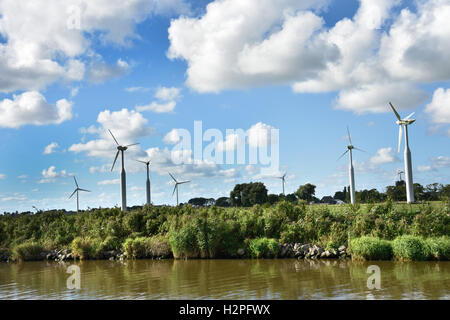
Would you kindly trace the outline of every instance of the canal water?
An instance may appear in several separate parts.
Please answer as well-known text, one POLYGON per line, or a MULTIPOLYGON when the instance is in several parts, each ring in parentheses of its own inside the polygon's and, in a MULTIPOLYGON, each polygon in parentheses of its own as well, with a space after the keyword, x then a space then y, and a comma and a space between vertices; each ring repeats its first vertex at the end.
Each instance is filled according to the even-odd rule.
MULTIPOLYGON (((0 299, 446 299, 450 299, 450 262, 357 262, 337 260, 323 260, 317 261, 285 259, 281 260, 143 260, 118 262, 114 261, 88 261, 73 263, 41 262, 29 262, 14 264, 0 263, 0 299), (69 267, 74 264, 80 267, 79 288, 68 288, 67 281, 71 274, 67 273, 69 267), (374 274, 366 272, 371 264, 379 267, 380 289, 369 289, 367 281, 374 274)), ((73 287, 77 281, 69 281, 73 287)))

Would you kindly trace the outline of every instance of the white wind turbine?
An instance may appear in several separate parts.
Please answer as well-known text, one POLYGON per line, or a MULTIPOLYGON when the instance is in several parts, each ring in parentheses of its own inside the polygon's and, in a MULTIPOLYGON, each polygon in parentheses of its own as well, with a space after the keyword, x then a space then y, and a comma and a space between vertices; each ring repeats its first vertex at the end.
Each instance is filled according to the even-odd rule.
POLYGON ((149 170, 150 160, 147 161, 135 160, 146 165, 147 172, 146 189, 146 193, 147 205, 150 205, 151 203, 151 194, 150 183, 150 179, 149 170))
POLYGON ((282 185, 283 193, 281 194, 285 195, 285 178, 287 173, 286 172, 283 176, 279 177, 278 178, 282 180, 282 185))
POLYGON ((397 169, 397 174, 399 177, 399 181, 402 181, 402 174, 404 174, 404 171, 403 171, 399 169, 398 171, 397 169))
POLYGON ((396 122, 399 126, 398 152, 400 152, 403 132, 403 125, 405 129, 405 147, 404 154, 405 178, 407 198, 407 203, 412 203, 415 201, 414 197, 413 180, 411 154, 409 146, 408 131, 408 125, 410 125, 416 121, 415 119, 409 119, 416 113, 414 112, 407 116, 406 118, 402 119, 394 107, 390 101, 389 103, 398 120, 396 122))
POLYGON ((107 129, 116 143, 117 145, 117 151, 111 170, 112 172, 113 170, 116 162, 120 152, 121 154, 121 162, 122 166, 121 175, 121 193, 122 207, 122 211, 126 211, 127 210, 126 197, 126 175, 124 165, 124 153, 128 148, 129 147, 134 146, 140 144, 138 143, 123 146, 118 143, 118 142, 112 133, 111 130, 107 129))
POLYGON ((356 203, 355 196, 355 186, 354 171, 352 155, 352 150, 354 149, 360 151, 364 151, 360 149, 353 146, 352 143, 350 132, 348 126, 347 128, 348 138, 350 143, 347 147, 347 150, 340 156, 338 160, 342 158, 345 154, 349 153, 349 171, 350 189, 350 193, 351 203, 354 204, 356 203))
POLYGON ((73 177, 75 182, 76 188, 69 198, 70 200, 75 193, 76 193, 77 205, 77 213, 79 210, 79 191, 87 192, 91 192, 91 191, 79 188, 77 181, 75 177, 75 176, 73 177))
POLYGON ((175 184, 172 196, 176 193, 177 202, 177 206, 179 205, 178 188, 178 186, 182 184, 188 183, 191 181, 188 181, 178 182, 170 172, 169 173, 169 174, 173 180, 174 180, 175 184))

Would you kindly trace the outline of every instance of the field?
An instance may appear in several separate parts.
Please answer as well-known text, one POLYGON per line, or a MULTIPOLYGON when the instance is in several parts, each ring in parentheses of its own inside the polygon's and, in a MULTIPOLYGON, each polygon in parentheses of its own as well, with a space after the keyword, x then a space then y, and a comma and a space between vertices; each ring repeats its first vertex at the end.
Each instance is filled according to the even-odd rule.
POLYGON ((33 214, 5 215, 0 216, 0 250, 14 253, 18 258, 38 255, 38 250, 70 249, 81 258, 102 258, 102 252, 113 250, 125 251, 129 258, 162 257, 189 258, 233 258, 241 255, 250 257, 257 256, 258 243, 274 249, 274 244, 297 243, 307 243, 316 244, 326 248, 337 248, 342 245, 348 246, 352 239, 367 237, 391 241, 404 235, 413 236, 418 239, 442 239, 429 242, 429 247, 447 245, 450 232, 450 201, 410 204, 386 202, 378 204, 325 206, 327 205, 308 205, 303 202, 295 204, 283 202, 272 205, 255 206, 250 208, 194 208, 190 206, 178 207, 158 207, 148 206, 125 213, 116 208, 112 209, 95 209, 70 215, 57 211, 33 214))

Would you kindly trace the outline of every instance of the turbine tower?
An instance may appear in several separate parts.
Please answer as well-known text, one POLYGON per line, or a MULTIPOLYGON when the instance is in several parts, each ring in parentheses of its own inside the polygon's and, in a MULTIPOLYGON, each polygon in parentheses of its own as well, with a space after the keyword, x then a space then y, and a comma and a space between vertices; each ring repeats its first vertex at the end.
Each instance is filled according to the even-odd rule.
POLYGON ((76 188, 69 198, 70 200, 75 193, 76 193, 77 205, 77 213, 79 210, 79 191, 87 192, 91 192, 91 191, 79 188, 77 181, 75 177, 75 176, 73 177, 75 182, 76 188))
POLYGON ((177 202, 177 206, 179 205, 178 188, 178 186, 182 184, 188 183, 191 181, 188 181, 178 182, 170 172, 169 173, 169 174, 173 180, 174 180, 175 184, 172 196, 176 193, 177 202))
POLYGON ((134 146, 140 144, 138 143, 123 146, 119 144, 117 140, 112 133, 111 130, 108 129, 109 132, 117 145, 117 151, 111 170, 112 172, 113 170, 116 162, 120 152, 121 154, 121 162, 122 166, 121 175, 121 193, 122 207, 122 211, 126 211, 127 210, 126 199, 126 175, 124 165, 124 151, 126 151, 129 147, 134 146))
POLYGON ((146 189, 146 193, 147 205, 150 205, 151 203, 151 193, 150 184, 149 167, 150 163, 149 159, 148 161, 135 160, 142 163, 146 165, 147 172, 146 189))
POLYGON ((408 133, 408 125, 410 125, 416 121, 415 119, 409 119, 416 113, 414 112, 407 116, 406 118, 402 119, 390 101, 389 103, 395 115, 398 120, 396 122, 399 126, 398 152, 400 152, 403 132, 403 125, 405 129, 405 147, 404 154, 405 178, 407 198, 407 203, 411 203, 415 202, 414 196, 413 181, 411 154, 409 146, 408 133))
POLYGON ((349 171, 350 191, 350 195, 351 203, 354 204, 356 203, 355 196, 355 186, 354 171, 352 154, 352 150, 354 149, 360 151, 364 151, 353 146, 349 129, 347 126, 348 140, 349 138, 349 145, 347 146, 347 150, 340 156, 338 160, 342 158, 345 154, 349 153, 349 171))
POLYGON ((278 178, 282 180, 282 185, 283 193, 281 194, 285 195, 285 182, 286 172, 283 176, 279 177, 278 178))

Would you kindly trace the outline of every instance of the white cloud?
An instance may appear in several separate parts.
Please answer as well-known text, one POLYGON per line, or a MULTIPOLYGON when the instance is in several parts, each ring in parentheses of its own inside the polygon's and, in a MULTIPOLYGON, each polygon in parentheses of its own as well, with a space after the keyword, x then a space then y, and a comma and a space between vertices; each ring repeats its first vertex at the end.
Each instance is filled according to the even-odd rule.
POLYGON ((417 168, 418 171, 421 172, 427 172, 432 170, 433 168, 431 166, 427 165, 419 165, 417 168))
POLYGON ((129 71, 130 65, 126 62, 120 59, 114 65, 110 65, 105 63, 94 63, 91 67, 88 74, 88 80, 94 83, 102 83, 110 79, 123 76, 129 71))
POLYGON ((434 92, 432 100, 426 107, 425 112, 429 114, 432 122, 438 124, 450 124, 450 89, 439 88, 434 92))
POLYGON ((176 144, 181 141, 181 137, 177 130, 178 129, 172 129, 171 131, 164 136, 163 141, 167 144, 176 144))
POLYGON ((125 91, 130 93, 139 92, 145 92, 149 91, 149 88, 138 86, 136 87, 129 87, 125 88, 125 91))
POLYGON ((39 180, 39 183, 48 183, 55 182, 57 178, 63 178, 68 176, 68 175, 66 170, 62 170, 59 172, 57 171, 55 166, 51 166, 47 169, 43 169, 42 172, 43 179, 39 180))
MULTIPOLYGON (((75 153, 86 152, 88 156, 99 157, 113 159, 116 151, 116 145, 108 130, 109 128, 121 144, 124 145, 135 143, 137 139, 147 136, 153 133, 153 129, 148 124, 148 120, 143 117, 139 112, 133 111, 123 108, 122 110, 113 112, 106 110, 99 113, 97 121, 100 125, 99 127, 88 127, 91 129, 86 129, 90 133, 99 135, 99 139, 93 140, 83 143, 73 144, 68 150, 75 153)), ((127 154, 135 156, 143 155, 139 147, 132 147, 127 150, 127 154)))
POLYGON ((43 154, 47 155, 50 154, 54 153, 55 151, 55 149, 59 148, 59 147, 58 143, 54 142, 51 143, 45 147, 43 154))
POLYGON ((163 103, 153 102, 147 105, 142 106, 138 106, 137 105, 136 110, 141 112, 144 111, 151 111, 157 113, 168 113, 173 112, 174 109, 176 105, 176 101, 169 101, 171 102, 163 103))
POLYGON ((387 147, 389 148, 382 148, 378 150, 374 156, 370 158, 370 163, 376 165, 381 164, 392 163, 398 161, 398 159, 395 153, 391 147, 387 147))
POLYGON ((165 101, 169 101, 178 100, 181 96, 180 91, 181 93, 181 88, 171 87, 158 87, 158 88, 155 94, 155 97, 160 100, 165 101))
POLYGON ((120 183, 120 179, 112 179, 110 180, 106 180, 100 181, 99 180, 98 185, 116 185, 120 183))
POLYGON ((296 11, 324 5, 327 1, 267 0, 247 0, 244 5, 241 0, 224 0, 209 3, 203 16, 196 18, 181 17, 172 21, 169 30, 170 47, 167 56, 172 59, 181 58, 188 62, 187 85, 200 92, 217 92, 224 89, 246 87, 274 81, 281 82, 301 78, 323 67, 325 58, 336 58, 335 50, 320 38, 312 39, 311 35, 321 29, 323 20, 310 12, 296 12, 296 11))
MULTIPOLYGON (((237 0, 218 0, 210 3, 203 14, 197 18, 181 17, 172 21, 169 31, 170 47, 168 53, 169 59, 185 59, 188 64, 186 85, 199 92, 218 92, 222 90, 283 83, 292 85, 293 91, 298 93, 339 92, 335 107, 357 113, 376 112, 389 112, 388 102, 392 101, 399 109, 413 109, 425 103, 429 96, 419 87, 423 82, 447 81, 450 77, 450 68, 447 58, 450 47, 450 29, 446 26, 450 12, 450 3, 446 0, 418 1, 416 13, 407 8, 403 9, 399 15, 393 10, 401 1, 382 0, 378 1, 361 0, 359 9, 351 19, 345 17, 328 30, 324 25, 323 19, 311 11, 312 1, 266 0, 251 0, 244 2, 237 0)), ((324 5, 319 0, 316 5, 324 5)))
POLYGON ((169 113, 173 112, 176 106, 177 102, 181 97, 181 89, 173 87, 158 87, 157 92, 156 90, 155 97, 160 101, 156 102, 151 102, 150 104, 136 107, 136 111, 151 111, 157 113, 169 113))
POLYGON ((14 95, 12 100, 6 99, 0 101, 0 113, 3 115, 0 118, 0 127, 17 128, 29 124, 37 125, 58 124, 68 120, 72 119, 72 109, 73 103, 64 99, 58 100, 54 106, 48 103, 43 95, 35 91, 31 91, 29 92, 25 92, 19 95, 14 95))
POLYGON ((431 160, 434 168, 445 168, 450 167, 450 157, 444 156, 440 156, 436 157, 432 157, 431 160))
POLYGON ((248 137, 248 142, 251 147, 262 147, 271 145, 271 144, 275 142, 271 140, 272 134, 271 136, 272 130, 276 130, 275 128, 269 125, 265 124, 261 122, 258 122, 258 123, 254 125, 247 131, 248 137))
MULTIPOLYGON (((133 0, 124 5, 122 0, 98 0, 94 1, 82 0, 38 0, 30 1, 4 0, 0 3, 0 32, 6 42, 0 43, 0 92, 10 92, 18 90, 39 90, 59 79, 80 81, 85 73, 85 65, 95 54, 91 48, 91 43, 114 43, 120 45, 129 45, 130 40, 138 37, 135 33, 135 26, 153 14, 160 14, 169 15, 181 13, 190 13, 189 6, 184 0, 133 0)), ((94 72, 87 70, 94 80, 104 79, 105 75, 111 71, 104 67, 99 70, 97 65, 92 65, 94 72)))
POLYGON ((27 179, 28 177, 28 175, 24 174, 19 176, 18 175, 18 179, 27 179))
POLYGON ((6 175, 4 174, 0 174, 0 180, 4 180, 6 177, 6 175))

